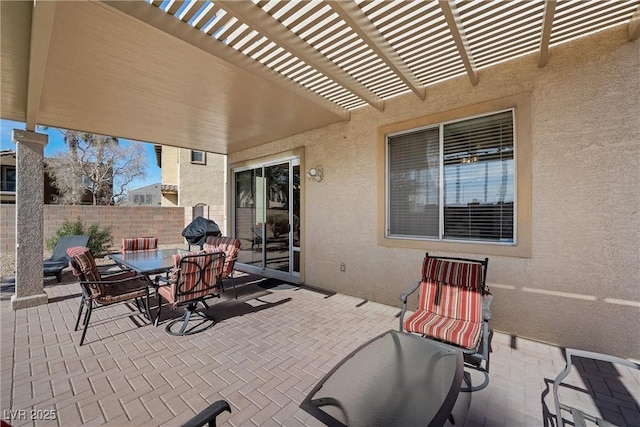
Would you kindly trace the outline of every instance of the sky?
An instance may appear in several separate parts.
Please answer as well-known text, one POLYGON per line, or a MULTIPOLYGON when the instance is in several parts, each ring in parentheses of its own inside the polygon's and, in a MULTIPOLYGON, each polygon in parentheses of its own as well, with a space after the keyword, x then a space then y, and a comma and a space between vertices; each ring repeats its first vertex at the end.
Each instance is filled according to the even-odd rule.
MULTIPOLYGON (((138 179, 127 186, 127 190, 132 190, 152 184, 161 182, 161 172, 159 167, 157 166, 154 145, 150 143, 143 143, 146 162, 146 177, 142 179, 138 179)), ((4 150, 7 149, 15 150, 16 146, 12 140, 12 132, 14 129, 25 130, 25 123, 0 119, 0 149, 4 150)), ((38 130, 39 133, 45 133, 49 135, 49 141, 44 150, 44 158, 53 156, 56 153, 65 149, 62 133, 53 128, 46 130, 38 130)), ((122 143, 127 143, 131 140, 123 139, 118 139, 122 143)))

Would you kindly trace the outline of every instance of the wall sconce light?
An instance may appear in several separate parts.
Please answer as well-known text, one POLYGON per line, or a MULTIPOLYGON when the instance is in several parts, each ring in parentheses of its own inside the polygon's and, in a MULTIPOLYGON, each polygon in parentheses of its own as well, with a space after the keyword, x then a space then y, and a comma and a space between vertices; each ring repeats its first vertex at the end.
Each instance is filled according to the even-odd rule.
POLYGON ((311 180, 312 179, 316 181, 317 182, 321 182, 323 178, 323 168, 320 164, 314 168, 309 169, 306 174, 307 178, 311 180))

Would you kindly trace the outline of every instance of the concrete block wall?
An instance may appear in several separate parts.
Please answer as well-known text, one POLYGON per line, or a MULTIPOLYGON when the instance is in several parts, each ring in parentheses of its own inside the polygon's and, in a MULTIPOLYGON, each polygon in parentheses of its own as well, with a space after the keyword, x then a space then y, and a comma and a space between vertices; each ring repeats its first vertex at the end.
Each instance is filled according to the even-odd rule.
MULTIPOLYGON (((80 218, 88 228, 92 223, 99 223, 101 228, 110 227, 113 239, 113 248, 118 248, 123 237, 141 237, 152 236, 157 237, 160 245, 167 244, 181 244, 185 242, 181 234, 186 224, 185 211, 191 212, 191 208, 175 207, 137 207, 44 205, 44 242, 60 228, 65 221, 74 221, 80 218)), ((15 205, 0 205, 0 252, 11 251, 15 249, 15 205)))
POLYGON ((4 252, 15 249, 16 239, 16 219, 15 214, 16 212, 15 205, 11 204, 0 204, 0 251, 4 252))

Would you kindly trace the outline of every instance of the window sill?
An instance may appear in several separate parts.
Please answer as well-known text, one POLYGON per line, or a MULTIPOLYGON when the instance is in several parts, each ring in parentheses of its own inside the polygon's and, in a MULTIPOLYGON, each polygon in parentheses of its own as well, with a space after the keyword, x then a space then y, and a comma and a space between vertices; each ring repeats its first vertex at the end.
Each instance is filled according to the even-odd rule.
POLYGON ((485 242, 470 242, 466 243, 458 242, 412 239, 397 237, 383 237, 378 239, 378 245, 386 247, 413 249, 418 249, 430 252, 436 252, 459 253, 498 256, 527 258, 531 258, 531 246, 522 244, 489 243, 485 242))

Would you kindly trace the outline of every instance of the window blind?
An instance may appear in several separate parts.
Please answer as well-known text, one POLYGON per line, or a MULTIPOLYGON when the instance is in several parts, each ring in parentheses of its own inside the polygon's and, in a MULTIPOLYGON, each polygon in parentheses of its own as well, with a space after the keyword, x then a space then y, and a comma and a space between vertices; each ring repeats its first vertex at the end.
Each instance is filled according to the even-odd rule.
POLYGON ((388 229, 389 234, 396 235, 435 238, 439 238, 439 128, 432 128, 390 137, 388 141, 389 169, 389 218, 388 229))
POLYGON ((515 183, 513 110, 488 115, 394 135, 388 136, 387 214, 388 235, 434 239, 504 242, 514 242, 514 215, 515 183))
POLYGON ((513 242, 514 174, 513 111, 504 112, 444 125, 443 129, 444 187, 444 239, 486 241, 513 242))

